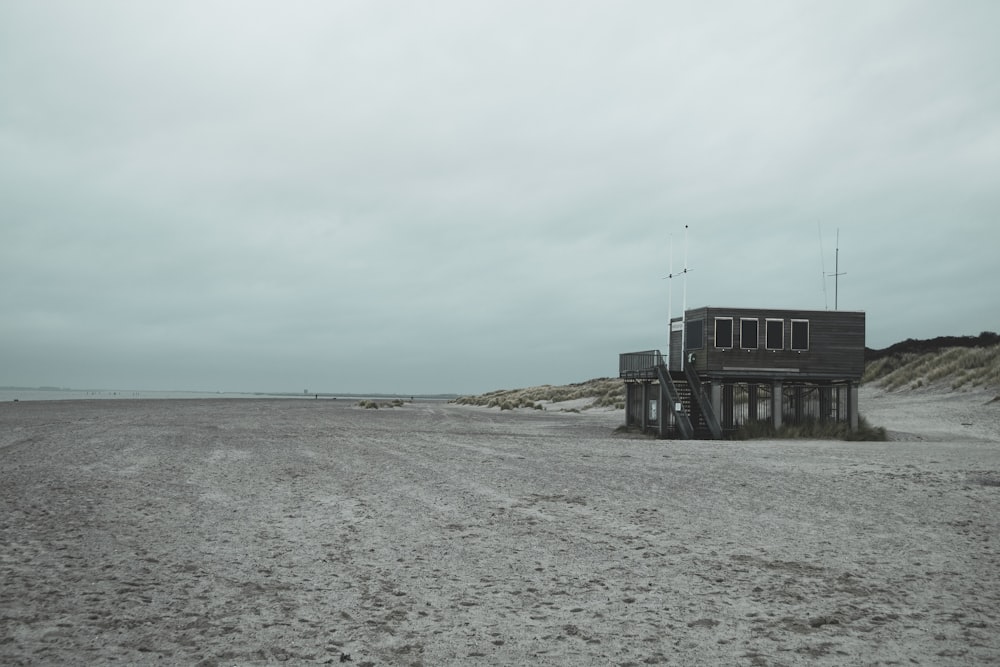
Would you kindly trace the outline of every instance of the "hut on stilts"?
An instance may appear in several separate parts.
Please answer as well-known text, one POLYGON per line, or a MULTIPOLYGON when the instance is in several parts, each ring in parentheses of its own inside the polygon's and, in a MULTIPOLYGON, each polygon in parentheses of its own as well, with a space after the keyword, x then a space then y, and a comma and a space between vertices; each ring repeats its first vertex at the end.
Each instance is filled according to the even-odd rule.
POLYGON ((778 427, 810 420, 847 422, 853 430, 858 427, 858 390, 864 369, 865 313, 853 311, 825 311, 703 307, 685 311, 682 317, 671 319, 668 356, 656 350, 620 354, 619 374, 626 384, 626 423, 666 438, 699 439, 721 439, 750 421, 767 421, 778 427))

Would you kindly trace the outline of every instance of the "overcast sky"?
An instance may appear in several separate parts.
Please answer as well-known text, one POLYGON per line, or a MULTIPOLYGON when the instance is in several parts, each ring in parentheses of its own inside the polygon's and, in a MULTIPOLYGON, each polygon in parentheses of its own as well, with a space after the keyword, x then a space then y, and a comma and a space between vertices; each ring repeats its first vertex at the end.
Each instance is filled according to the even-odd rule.
POLYGON ((682 281, 662 279, 683 266, 687 230, 687 305, 833 309, 836 231, 840 234, 839 308, 867 312, 867 345, 881 348, 906 338, 974 334, 1000 328, 1000 2, 857 2, 477 1, 106 2, 0 1, 0 385, 242 391, 479 392, 616 375, 619 352, 666 347, 668 303, 679 316, 682 281))

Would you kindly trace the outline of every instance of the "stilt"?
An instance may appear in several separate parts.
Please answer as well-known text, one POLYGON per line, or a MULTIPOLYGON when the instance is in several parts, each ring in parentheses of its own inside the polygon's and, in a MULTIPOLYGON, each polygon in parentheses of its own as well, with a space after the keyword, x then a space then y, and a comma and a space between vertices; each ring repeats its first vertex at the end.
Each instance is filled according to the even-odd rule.
POLYGON ((644 381, 642 384, 641 409, 641 426, 643 431, 645 432, 649 426, 648 419, 648 404, 650 383, 644 381))
POLYGON ((720 417, 720 424, 725 428, 731 425, 731 414, 727 417, 723 410, 722 397, 722 383, 716 380, 710 380, 710 398, 713 409, 716 415, 720 417))
POLYGON ((781 380, 775 380, 772 384, 772 391, 771 404, 773 424, 776 431, 782 427, 783 405, 783 384, 781 380))
POLYGON ((736 426, 734 399, 734 385, 731 383, 726 383, 721 387, 722 399, 722 411, 724 427, 730 429, 736 426))
POLYGON ((859 427, 859 415, 858 411, 859 397, 858 395, 859 387, 858 383, 851 382, 848 387, 848 411, 850 427, 852 431, 856 431, 859 427))
POLYGON ((827 386, 823 386, 818 388, 819 394, 819 421, 824 423, 829 421, 832 416, 832 387, 827 386))

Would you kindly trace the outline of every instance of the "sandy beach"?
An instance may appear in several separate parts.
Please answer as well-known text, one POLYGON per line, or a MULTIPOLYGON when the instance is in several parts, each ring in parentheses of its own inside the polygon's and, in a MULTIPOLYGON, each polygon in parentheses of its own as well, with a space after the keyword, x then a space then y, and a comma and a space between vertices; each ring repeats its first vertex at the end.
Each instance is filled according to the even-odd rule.
POLYGON ((864 389, 860 409, 872 424, 890 429, 891 442, 776 441, 714 442, 660 441, 614 434, 624 419, 622 411, 501 411, 428 401, 369 411, 342 400, 155 400, 8 402, 0 405, 0 664, 228 665, 341 663, 360 665, 912 665, 996 664, 1000 659, 1000 407, 991 393, 883 392, 864 389))

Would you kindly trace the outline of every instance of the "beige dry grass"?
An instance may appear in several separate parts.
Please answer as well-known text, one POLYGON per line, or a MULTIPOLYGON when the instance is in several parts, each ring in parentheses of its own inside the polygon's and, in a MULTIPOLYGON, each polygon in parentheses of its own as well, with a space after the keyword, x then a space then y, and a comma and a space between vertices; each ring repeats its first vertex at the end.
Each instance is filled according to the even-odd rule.
POLYGON ((518 389, 498 390, 475 396, 464 396, 455 400, 456 404, 491 407, 498 407, 502 410, 506 410, 524 407, 542 409, 554 404, 576 402, 575 406, 566 409, 609 407, 619 409, 624 408, 625 395, 623 381, 617 378, 597 378, 579 383, 559 386, 545 385, 518 389))
MULTIPOLYGON (((928 387, 957 390, 1000 389, 1000 344, 982 347, 953 347, 918 353, 897 353, 880 358, 867 364, 861 382, 890 391, 928 387)), ((463 396, 455 400, 457 404, 498 408, 505 410, 520 408, 576 410, 608 407, 619 409, 624 407, 625 395, 623 382, 617 378, 597 378, 583 382, 566 385, 544 385, 526 388, 497 390, 479 395, 463 396)))
POLYGON ((886 390, 917 389, 928 387, 959 389, 1000 389, 1000 344, 986 347, 956 347, 926 352, 913 352, 890 355, 867 364, 863 379, 864 383, 873 383, 886 390))

